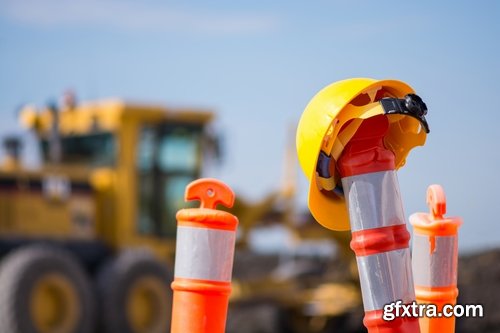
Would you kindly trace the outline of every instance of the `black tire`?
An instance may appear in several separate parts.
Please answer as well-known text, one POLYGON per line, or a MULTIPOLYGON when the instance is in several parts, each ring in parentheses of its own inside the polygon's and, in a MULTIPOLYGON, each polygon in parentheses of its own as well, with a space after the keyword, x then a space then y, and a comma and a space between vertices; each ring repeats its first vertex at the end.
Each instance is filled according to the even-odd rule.
POLYGON ((122 253, 112 260, 101 269, 98 279, 98 283, 100 298, 102 309, 101 309, 103 329, 104 333, 137 333, 141 332, 156 333, 164 333, 169 332, 171 315, 172 293, 170 287, 172 280, 172 274, 166 265, 156 260, 154 256, 145 250, 129 250, 122 253), (144 278, 153 279, 160 288, 159 292, 154 293, 155 300, 160 301, 153 304, 158 304, 155 308, 155 313, 152 321, 151 328, 136 329, 129 315, 127 308, 132 288, 138 284, 144 278))
POLYGON ((85 272, 80 266, 77 259, 63 249, 46 245, 30 245, 13 251, 3 258, 0 268, 0 332, 11 333, 40 333, 35 319, 36 315, 32 313, 31 303, 37 283, 48 277, 55 276, 63 280, 65 286, 71 290, 71 297, 65 300, 74 303, 72 309, 77 309, 73 313, 75 319, 67 330, 67 333, 90 333, 94 331, 95 317, 95 311, 94 294, 85 272))

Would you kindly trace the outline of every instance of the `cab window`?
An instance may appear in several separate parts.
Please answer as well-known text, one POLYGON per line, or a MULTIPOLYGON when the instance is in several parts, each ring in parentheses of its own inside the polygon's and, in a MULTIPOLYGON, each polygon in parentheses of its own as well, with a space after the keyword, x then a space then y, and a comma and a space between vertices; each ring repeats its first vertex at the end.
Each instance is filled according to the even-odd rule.
POLYGON ((139 132, 139 141, 137 153, 138 187, 139 202, 138 223, 139 232, 145 234, 152 234, 163 237, 175 237, 176 229, 175 213, 180 209, 190 206, 184 202, 184 193, 186 185, 200 176, 202 127, 185 124, 169 124, 162 126, 153 126, 143 127, 139 132))
MULTIPOLYGON (((102 132, 83 135, 63 136, 60 138, 61 148, 61 163, 88 165, 94 167, 111 166, 115 163, 116 155, 116 145, 114 135, 108 132, 102 132)), ((43 159, 47 162, 50 161, 49 150, 49 141, 46 139, 41 139, 41 147, 43 159)))

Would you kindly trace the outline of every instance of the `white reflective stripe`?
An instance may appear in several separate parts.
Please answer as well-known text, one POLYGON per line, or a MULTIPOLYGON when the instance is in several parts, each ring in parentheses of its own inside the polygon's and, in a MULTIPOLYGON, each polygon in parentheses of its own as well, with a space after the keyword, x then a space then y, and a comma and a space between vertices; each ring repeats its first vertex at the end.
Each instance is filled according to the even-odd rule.
POLYGON ((356 231, 395 225, 406 223, 396 172, 392 170, 390 171, 376 172, 342 178, 342 183, 348 207, 352 231, 356 231))
POLYGON ((415 284, 420 286, 437 287, 443 287, 456 285, 457 281, 457 269, 458 251, 457 236, 434 236, 435 248, 431 254, 431 247, 430 236, 417 234, 413 234, 413 252, 412 261, 415 284))
POLYGON ((223 230, 192 227, 183 226, 179 226, 177 230, 177 239, 175 265, 175 277, 216 281, 227 282, 231 281, 235 242, 235 232, 223 230))
POLYGON ((400 249, 372 255, 357 257, 357 261, 360 279, 364 310, 369 311, 383 309, 384 305, 399 300, 408 303, 415 300, 415 294, 411 271, 410 258, 410 254, 409 249, 400 249))

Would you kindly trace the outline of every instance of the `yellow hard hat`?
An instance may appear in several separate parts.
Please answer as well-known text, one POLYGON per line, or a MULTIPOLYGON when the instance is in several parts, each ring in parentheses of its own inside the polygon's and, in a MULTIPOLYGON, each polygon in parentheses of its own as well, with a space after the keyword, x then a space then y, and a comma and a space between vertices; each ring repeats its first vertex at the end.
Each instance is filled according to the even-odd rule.
POLYGON ((348 213, 335 164, 345 146, 356 132, 363 120, 381 114, 387 115, 390 125, 384 140, 385 146, 395 154, 396 169, 404 165, 406 157, 412 147, 424 145, 429 128, 425 118, 426 106, 409 85, 397 80, 378 80, 366 78, 355 78, 336 82, 324 88, 314 96, 305 109, 298 124, 296 139, 297 151, 301 167, 309 181, 308 206, 315 219, 325 227, 334 230, 350 230, 348 213))

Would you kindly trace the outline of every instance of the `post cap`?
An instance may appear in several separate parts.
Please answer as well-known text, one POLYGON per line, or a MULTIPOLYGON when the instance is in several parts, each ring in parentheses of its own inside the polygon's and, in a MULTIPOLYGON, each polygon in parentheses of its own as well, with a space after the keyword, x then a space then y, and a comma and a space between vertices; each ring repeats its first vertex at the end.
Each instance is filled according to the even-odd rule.
POLYGON ((228 208, 232 207, 234 203, 235 197, 234 193, 229 186, 219 180, 211 178, 202 178, 192 182, 186 187, 185 198, 186 201, 199 200, 201 203, 200 208, 215 209, 218 204, 221 204, 228 208))

